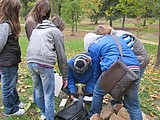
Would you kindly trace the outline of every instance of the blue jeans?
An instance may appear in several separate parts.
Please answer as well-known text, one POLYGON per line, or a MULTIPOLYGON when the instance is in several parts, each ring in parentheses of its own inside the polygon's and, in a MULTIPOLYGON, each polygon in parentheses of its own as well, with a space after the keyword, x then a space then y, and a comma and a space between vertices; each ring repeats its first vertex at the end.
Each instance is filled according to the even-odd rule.
POLYGON ((28 66, 30 72, 32 77, 34 90, 35 94, 36 103, 39 108, 41 112, 41 115, 45 115, 47 120, 54 120, 54 84, 55 86, 54 81, 54 69, 52 68, 45 68, 35 63, 29 63, 28 66))
MULTIPOLYGON (((139 82, 139 81, 135 83, 127 92, 124 96, 123 102, 130 115, 130 119, 133 120, 142 120, 142 113, 140 107, 139 101, 138 98, 139 82)), ((104 90, 102 90, 99 84, 100 78, 97 82, 96 86, 95 86, 93 94, 93 98, 91 108, 89 113, 89 117, 90 117, 94 114, 96 113, 100 113, 102 109, 102 104, 103 96, 106 94, 104 90)), ((113 102, 117 103, 121 103, 123 101, 117 101, 115 100, 110 102, 113 106, 113 102)), ((135 73, 139 76, 139 72, 135 73)))
POLYGON ((18 79, 18 65, 14 66, 6 67, 1 67, 2 72, 2 76, 1 80, 2 84, 2 98, 3 104, 5 108, 5 114, 12 114, 19 110, 18 104, 19 105, 20 103, 19 96, 17 92, 16 86, 18 79))

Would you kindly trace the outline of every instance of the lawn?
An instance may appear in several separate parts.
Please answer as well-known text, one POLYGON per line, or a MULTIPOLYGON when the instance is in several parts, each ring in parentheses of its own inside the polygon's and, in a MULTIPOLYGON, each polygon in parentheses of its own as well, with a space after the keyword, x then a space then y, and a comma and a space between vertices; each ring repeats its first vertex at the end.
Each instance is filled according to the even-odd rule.
MULTIPOLYGON (((160 118, 160 106, 160 70, 154 70, 153 68, 155 63, 156 57, 157 46, 156 45, 144 44, 150 56, 150 64, 148 65, 143 77, 141 81, 140 89, 139 94, 140 92, 140 101, 142 109, 142 110, 147 116, 149 120, 159 120, 160 118)), ((24 30, 23 26, 20 38, 20 44, 22 52, 22 62, 20 63, 19 70, 19 81, 17 86, 21 100, 25 103, 26 103, 26 108, 28 108, 27 112, 23 116, 17 117, 18 116, 12 117, 4 117, 3 113, 4 109, 1 101, 0 106, 0 120, 36 120, 40 119, 39 116, 39 109, 32 102, 33 98, 32 97, 32 81, 30 76, 29 75, 26 62, 26 50, 28 43, 24 30)), ((64 33, 65 43, 65 49, 68 60, 71 56, 84 51, 83 44, 83 39, 84 35, 88 32, 93 31, 96 25, 90 22, 85 22, 81 23, 78 27, 78 31, 76 33, 75 31, 75 36, 70 36, 71 34, 71 29, 70 25, 67 25, 65 31, 62 33, 64 33)), ((158 42, 158 27, 154 27, 157 25, 155 24, 151 25, 148 25, 148 28, 143 30, 141 34, 141 39, 144 39, 149 41, 158 42)), ((136 33, 134 30, 134 25, 128 20, 126 24, 126 26, 125 30, 127 30, 131 32, 136 33)), ((62 98, 67 97, 62 95, 57 98, 55 98, 55 104, 57 112, 59 110, 58 106, 62 98)), ((116 21, 113 26, 117 29, 120 29, 120 25, 118 25, 116 21)), ((100 21, 99 24, 107 24, 103 21, 100 21)), ((57 72, 59 71, 57 66, 56 64, 55 69, 57 72)), ((0 99, 2 99, 1 97, 0 95, 0 99)))

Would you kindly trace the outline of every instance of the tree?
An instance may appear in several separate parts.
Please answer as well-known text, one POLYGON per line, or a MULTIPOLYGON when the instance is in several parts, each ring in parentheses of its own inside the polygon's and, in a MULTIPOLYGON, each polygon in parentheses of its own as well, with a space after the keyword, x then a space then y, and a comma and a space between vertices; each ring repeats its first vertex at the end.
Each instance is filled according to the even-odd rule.
POLYGON ((72 34, 70 35, 74 36, 75 35, 74 31, 75 33, 75 25, 77 28, 77 23, 80 22, 81 18, 80 20, 82 12, 82 10, 81 5, 80 7, 81 1, 79 0, 66 0, 65 3, 62 4, 63 8, 62 6, 62 17, 64 20, 66 22, 70 24, 71 24, 72 28, 72 34))
POLYGON ((158 17, 159 23, 159 41, 158 45, 157 54, 156 63, 154 67, 155 69, 159 69, 160 65, 160 1, 159 0, 155 0, 155 6, 153 10, 153 15, 154 13, 157 19, 158 17))
POLYGON ((35 1, 36 0, 20 0, 22 4, 23 8, 22 6, 22 15, 23 17, 26 16, 33 6, 35 1))
POLYGON ((97 24, 100 17, 101 19, 102 15, 103 17, 104 15, 105 10, 101 11, 101 10, 103 6, 103 1, 105 0, 82 0, 81 5, 82 8, 86 16, 91 19, 92 22, 96 22, 94 23, 97 24))

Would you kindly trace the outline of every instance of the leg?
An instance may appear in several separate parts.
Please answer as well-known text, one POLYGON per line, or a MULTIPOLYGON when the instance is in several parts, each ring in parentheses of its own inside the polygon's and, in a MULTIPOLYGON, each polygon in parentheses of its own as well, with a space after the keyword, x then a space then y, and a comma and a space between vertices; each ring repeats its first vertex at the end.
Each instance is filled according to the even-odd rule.
POLYGON ((4 67, 0 68, 2 69, 2 98, 3 104, 6 110, 5 109, 5 114, 7 115, 12 114, 18 111, 19 110, 19 106, 18 108, 17 104, 20 103, 19 98, 16 87, 17 82, 18 78, 18 65, 10 67, 4 67))
MULTIPOLYGON (((124 105, 127 109, 130 115, 130 119, 133 120, 142 120, 142 114, 139 102, 138 96, 139 84, 140 80, 134 84, 127 92, 124 97, 124 105)), ((139 71, 138 73, 135 74, 139 75, 139 71)))
POLYGON ((40 69, 38 65, 34 63, 29 63, 28 66, 30 73, 32 77, 33 83, 34 92, 34 96, 36 103, 38 107, 41 111, 41 114, 44 115, 45 115, 45 105, 44 100, 45 102, 44 98, 44 94, 43 90, 42 81, 40 77, 39 72, 40 69))
POLYGON ((100 113, 102 109, 102 106, 103 96, 106 94, 104 90, 103 91, 99 85, 99 82, 100 78, 97 82, 97 83, 94 88, 93 94, 93 98, 90 111, 88 117, 90 118, 93 114, 97 113, 101 114, 100 113))
POLYGON ((46 68, 45 68, 41 70, 40 73, 42 81, 43 91, 44 91, 45 105, 45 109, 46 119, 49 120, 54 120, 54 91, 55 87, 54 80, 55 80, 54 75, 54 69, 46 68))

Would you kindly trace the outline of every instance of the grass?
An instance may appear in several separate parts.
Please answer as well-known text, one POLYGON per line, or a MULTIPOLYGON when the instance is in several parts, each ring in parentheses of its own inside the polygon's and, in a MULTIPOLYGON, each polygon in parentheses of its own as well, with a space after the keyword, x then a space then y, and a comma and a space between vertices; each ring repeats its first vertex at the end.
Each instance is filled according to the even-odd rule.
MULTIPOLYGON (((147 67, 143 77, 141 81, 140 90, 140 101, 143 112, 149 116, 150 116, 151 120, 154 119, 156 120, 157 118, 160 119, 156 116, 160 116, 160 96, 160 85, 160 71, 158 70, 154 70, 152 69, 154 66, 156 58, 157 46, 154 45, 144 44, 149 54, 151 59, 150 63, 147 67)), ((8 117, 9 118, 4 117, 2 113, 3 113, 4 109, 2 106, 2 103, 0 103, 0 120, 39 120, 39 109, 33 104, 31 104, 32 99, 32 81, 30 76, 28 72, 26 61, 26 51, 28 44, 28 42, 26 36, 24 32, 24 27, 22 27, 22 31, 20 39, 20 43, 22 54, 22 62, 20 63, 19 70, 19 81, 17 86, 21 100, 25 103, 29 103, 25 106, 29 108, 26 114, 22 116, 8 117)), ((76 36, 72 37, 70 36, 69 38, 65 39, 65 47, 66 55, 68 59, 72 56, 76 54, 84 51, 83 42, 83 35, 80 35, 77 31, 76 36), (81 37, 76 37, 79 35, 79 36, 81 37)), ((92 31, 95 27, 97 25, 85 23, 83 23, 79 25, 79 31, 92 31)), ((144 30, 144 36, 146 36, 146 34, 153 34, 157 33, 158 29, 159 28, 150 28, 146 30, 144 30)), ((55 98, 55 106, 56 110, 60 109, 58 106, 61 100, 64 96, 62 95, 57 98, 55 98)), ((157 38, 153 38, 153 36, 149 37, 147 37, 149 41, 154 41, 158 42, 157 38)), ((68 24, 66 29, 71 29, 68 24)), ((57 72, 58 68, 56 64, 55 69, 57 72)), ((116 21, 115 25, 120 26, 116 21)), ((129 26, 129 23, 127 23, 127 26, 129 26)), ((0 95, 0 99, 2 99, 1 97, 0 95)), ((65 30, 64 33, 66 34, 65 30)))

